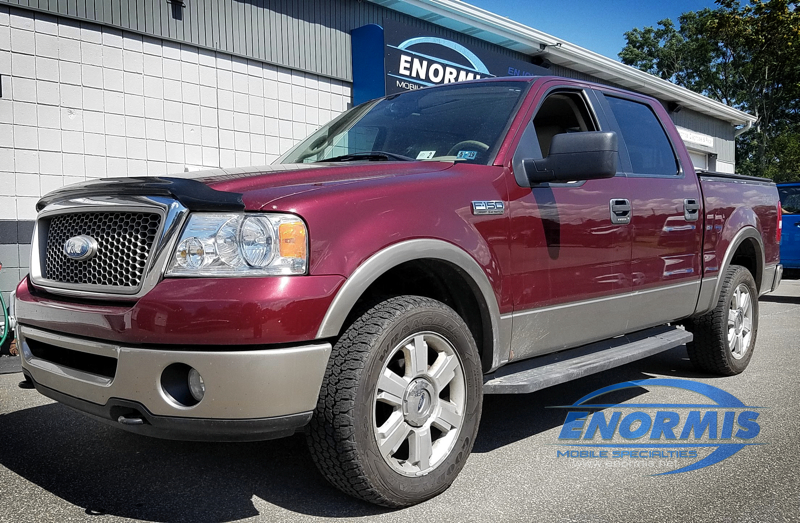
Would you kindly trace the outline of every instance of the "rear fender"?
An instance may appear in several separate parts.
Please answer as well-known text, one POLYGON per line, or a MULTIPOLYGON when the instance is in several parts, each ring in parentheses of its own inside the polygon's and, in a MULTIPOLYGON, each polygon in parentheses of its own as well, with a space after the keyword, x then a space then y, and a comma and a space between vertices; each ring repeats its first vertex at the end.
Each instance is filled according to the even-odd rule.
MULTIPOLYGON (((755 213, 749 212, 735 212, 727 222, 725 228, 731 231, 737 230, 729 242, 715 276, 703 279, 695 315, 701 315, 712 310, 717 303, 720 295, 725 274, 738 250, 746 241, 751 242, 755 251, 756 261, 756 270, 753 276, 756 281, 756 285, 760 290, 764 272, 764 244, 756 224, 757 220, 755 213), (740 218, 748 218, 743 224, 740 218), (737 220, 732 219, 738 214, 737 220)), ((723 230, 723 242, 725 237, 725 230, 723 230)))

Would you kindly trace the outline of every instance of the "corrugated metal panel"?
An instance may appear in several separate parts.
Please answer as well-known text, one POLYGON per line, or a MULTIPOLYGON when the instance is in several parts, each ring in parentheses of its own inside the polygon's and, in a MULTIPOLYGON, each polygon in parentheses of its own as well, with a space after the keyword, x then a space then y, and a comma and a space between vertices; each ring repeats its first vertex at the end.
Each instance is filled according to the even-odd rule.
POLYGON ((487 49, 523 60, 529 60, 525 55, 404 14, 372 3, 346 0, 186 0, 181 21, 173 18, 173 6, 164 0, 24 0, 0 0, 0 4, 25 7, 113 26, 123 29, 209 48, 283 66, 350 81, 352 77, 350 30, 371 23, 381 24, 384 19, 396 20, 447 38, 465 40, 472 48, 487 49))
POLYGON ((693 131, 705 134, 714 137, 714 145, 713 149, 716 154, 719 161, 730 163, 735 163, 735 128, 729 123, 685 108, 676 113, 671 113, 672 120, 677 125, 693 131))
POLYGON ((581 72, 569 69, 563 66, 556 64, 552 64, 550 67, 550 72, 554 75, 570 78, 578 80, 587 81, 624 89, 627 89, 622 86, 594 76, 581 72))

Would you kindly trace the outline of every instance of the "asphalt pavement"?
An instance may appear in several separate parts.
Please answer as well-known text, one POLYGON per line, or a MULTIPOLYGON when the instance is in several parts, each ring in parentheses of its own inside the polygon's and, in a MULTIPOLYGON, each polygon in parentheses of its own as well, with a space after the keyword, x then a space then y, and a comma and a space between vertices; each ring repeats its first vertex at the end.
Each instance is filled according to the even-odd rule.
MULTIPOLYGON (((145 438, 93 421, 32 391, 18 388, 21 373, 0 374, 0 522, 134 521, 205 522, 242 521, 282 522, 353 519, 384 522, 443 521, 653 521, 664 522, 709 521, 732 522, 800 521, 800 281, 784 281, 777 293, 762 297, 757 346, 749 367, 741 376, 719 378, 694 370, 683 346, 638 362, 528 395, 486 396, 480 431, 471 457, 451 488, 435 499, 404 510, 387 510, 349 498, 327 484, 315 469, 301 435, 274 441, 238 444, 186 443, 145 438), (727 459, 697 470, 667 475, 658 474, 690 465, 714 452, 714 447, 696 447, 698 459, 649 451, 648 457, 568 457, 568 440, 559 440, 568 409, 551 407, 568 405, 600 388, 629 380, 679 379, 710 385, 733 395, 749 408, 736 408, 737 416, 747 409, 757 413, 758 435, 737 424, 734 442, 749 443, 727 459)), ((696 392, 645 384, 610 395, 623 415, 638 411, 679 410, 684 421, 688 411, 669 405, 699 402, 696 392), (642 403, 668 405, 662 408, 633 407, 642 403)), ((707 435, 686 441, 709 442, 707 435)), ((721 413, 718 429, 724 431, 721 413)), ((635 441, 649 443, 647 436, 635 441)))

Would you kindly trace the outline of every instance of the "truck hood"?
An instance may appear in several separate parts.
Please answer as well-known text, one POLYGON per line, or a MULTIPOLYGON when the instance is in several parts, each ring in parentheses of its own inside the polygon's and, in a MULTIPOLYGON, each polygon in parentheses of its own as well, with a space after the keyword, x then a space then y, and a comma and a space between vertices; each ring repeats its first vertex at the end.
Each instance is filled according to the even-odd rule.
POLYGON ((175 198, 190 210, 203 211, 235 211, 247 209, 257 209, 280 198, 336 185, 351 184, 368 180, 437 172, 450 168, 455 164, 451 162, 395 162, 391 161, 371 162, 358 161, 329 164, 292 164, 199 171, 162 177, 109 178, 71 185, 50 193, 37 202, 37 210, 41 210, 52 202, 80 197, 125 195, 162 196, 175 198))
POLYGON ((396 162, 390 161, 368 162, 353 162, 308 164, 290 164, 228 169, 219 169, 211 171, 188 173, 180 177, 198 181, 217 191, 243 194, 246 207, 251 209, 265 205, 284 197, 317 190, 334 185, 350 184, 376 179, 436 172, 448 169, 453 166, 454 162, 396 162))

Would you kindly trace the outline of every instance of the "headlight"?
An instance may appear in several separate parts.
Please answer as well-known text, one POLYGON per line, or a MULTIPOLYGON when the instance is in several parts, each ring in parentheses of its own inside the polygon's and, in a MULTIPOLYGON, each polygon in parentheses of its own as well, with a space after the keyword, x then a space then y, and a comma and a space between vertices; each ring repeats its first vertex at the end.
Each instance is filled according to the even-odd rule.
POLYGON ((285 214, 239 214, 193 213, 184 229, 166 274, 168 276, 244 276, 305 274, 307 267, 307 230, 302 220, 296 216, 285 214))

